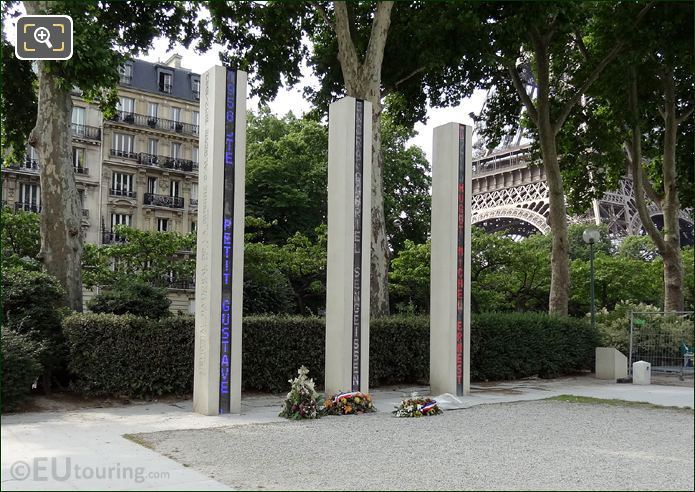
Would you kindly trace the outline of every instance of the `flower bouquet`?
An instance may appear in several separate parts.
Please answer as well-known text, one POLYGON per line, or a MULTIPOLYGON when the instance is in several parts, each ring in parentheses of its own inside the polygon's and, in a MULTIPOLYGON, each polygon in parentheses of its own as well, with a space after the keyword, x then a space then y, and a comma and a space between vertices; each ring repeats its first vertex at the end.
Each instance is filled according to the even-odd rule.
POLYGON ((293 380, 288 380, 291 384, 291 389, 286 399, 283 404, 283 408, 279 416, 295 420, 320 418, 321 414, 320 410, 322 402, 322 397, 316 391, 313 379, 309 379, 307 375, 309 371, 306 367, 302 366, 298 371, 298 377, 293 380))
POLYGON ((401 402, 393 413, 397 417, 416 417, 438 415, 444 413, 437 404, 436 400, 425 397, 412 397, 401 402))
POLYGON ((358 392, 348 392, 346 393, 340 393, 329 398, 324 401, 324 412, 329 415, 339 415, 358 414, 377 411, 369 394, 358 392))

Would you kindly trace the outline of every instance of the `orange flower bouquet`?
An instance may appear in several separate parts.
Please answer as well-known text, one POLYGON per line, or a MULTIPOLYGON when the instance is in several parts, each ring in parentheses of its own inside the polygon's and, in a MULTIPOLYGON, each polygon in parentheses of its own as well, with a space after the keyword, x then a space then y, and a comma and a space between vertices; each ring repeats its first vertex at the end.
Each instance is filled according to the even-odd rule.
POLYGON ((339 393, 328 398, 324 402, 324 413, 328 415, 338 415, 359 414, 377 411, 373 404, 371 395, 359 392, 348 392, 346 393, 339 393))

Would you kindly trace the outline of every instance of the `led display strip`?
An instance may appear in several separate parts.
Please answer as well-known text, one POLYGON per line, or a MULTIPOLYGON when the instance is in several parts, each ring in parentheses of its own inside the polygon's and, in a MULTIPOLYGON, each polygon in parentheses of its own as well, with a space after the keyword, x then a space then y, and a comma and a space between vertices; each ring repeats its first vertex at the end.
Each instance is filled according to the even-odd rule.
POLYGON ((456 317, 457 321, 456 330, 456 386, 457 396, 462 396, 464 393, 463 374, 463 359, 464 355, 463 346, 464 300, 464 265, 465 227, 465 196, 466 170, 465 166, 466 160, 466 127, 463 125, 459 125, 458 156, 458 171, 457 216, 457 224, 458 228, 457 245, 457 288, 456 317))
POLYGON ((352 391, 360 391, 361 369, 361 336, 362 300, 362 243, 363 231, 362 227, 363 219, 363 184, 364 115, 364 101, 357 99, 355 103, 355 139, 354 162, 354 238, 353 261, 353 301, 352 324, 352 391))
POLYGON ((237 72, 233 70, 226 71, 225 122, 224 178, 222 202, 223 206, 221 283, 220 354, 219 414, 226 414, 230 412, 231 342, 232 278, 233 237, 235 153, 236 133, 236 102, 237 72))

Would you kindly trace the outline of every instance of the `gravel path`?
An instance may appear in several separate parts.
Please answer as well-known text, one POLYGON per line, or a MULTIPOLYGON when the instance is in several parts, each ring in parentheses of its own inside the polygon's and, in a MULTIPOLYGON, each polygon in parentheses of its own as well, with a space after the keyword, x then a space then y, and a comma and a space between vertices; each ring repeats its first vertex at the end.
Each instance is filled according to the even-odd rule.
POLYGON ((463 410, 450 411, 441 416, 416 419, 396 419, 386 412, 361 416, 329 417, 316 421, 250 425, 197 430, 171 431, 138 435, 157 451, 232 487, 246 489, 372 490, 377 489, 423 490, 440 489, 547 489, 694 490, 693 412, 542 401, 509 404, 482 405, 463 410))

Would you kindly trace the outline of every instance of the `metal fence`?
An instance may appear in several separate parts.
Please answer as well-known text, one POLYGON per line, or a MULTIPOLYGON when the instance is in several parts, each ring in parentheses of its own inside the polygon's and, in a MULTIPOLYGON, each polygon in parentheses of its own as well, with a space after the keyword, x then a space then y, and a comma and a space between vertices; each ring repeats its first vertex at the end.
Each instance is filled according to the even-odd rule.
POLYGON ((693 324, 693 312, 631 312, 630 319, 629 360, 629 370, 632 375, 632 363, 638 361, 645 361, 651 363, 651 374, 676 375, 682 380, 687 376, 693 376, 694 367, 693 356, 693 347, 695 328, 693 324))

